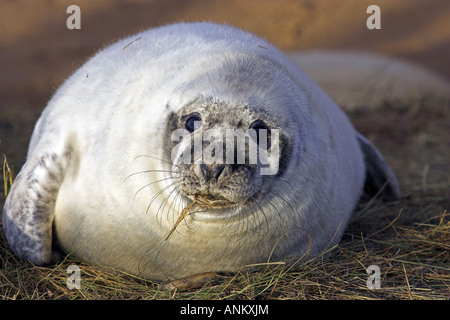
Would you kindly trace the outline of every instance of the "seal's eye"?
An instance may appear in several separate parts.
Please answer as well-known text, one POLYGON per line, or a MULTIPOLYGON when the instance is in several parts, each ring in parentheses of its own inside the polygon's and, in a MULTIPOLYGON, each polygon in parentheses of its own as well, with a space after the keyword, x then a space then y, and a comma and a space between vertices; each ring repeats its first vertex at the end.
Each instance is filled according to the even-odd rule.
POLYGON ((257 143, 259 146, 262 141, 260 141, 261 137, 262 139, 266 139, 267 143, 266 145, 268 150, 270 147, 271 136, 270 133, 270 128, 261 120, 255 120, 249 127, 250 129, 254 129, 256 131, 257 143))
POLYGON ((191 133, 198 129, 200 126, 201 128, 202 121, 200 115, 196 114, 193 114, 186 116, 184 120, 185 122, 185 128, 191 133))

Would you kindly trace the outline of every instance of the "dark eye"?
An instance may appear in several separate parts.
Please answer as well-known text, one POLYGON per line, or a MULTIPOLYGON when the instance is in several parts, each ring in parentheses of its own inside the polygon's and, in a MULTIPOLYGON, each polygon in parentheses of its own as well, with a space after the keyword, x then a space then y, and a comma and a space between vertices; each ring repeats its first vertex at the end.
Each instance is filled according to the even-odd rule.
POLYGON ((186 115, 184 122, 185 120, 185 128, 191 133, 198 129, 200 126, 201 128, 201 120, 202 122, 200 115, 196 114, 192 114, 187 116, 186 115))
POLYGON ((267 142, 267 149, 271 148, 270 147, 271 136, 270 133, 270 128, 261 120, 256 120, 251 124, 249 128, 252 129, 256 130, 257 144, 260 145, 260 136, 261 134, 263 139, 264 137, 264 132, 260 132, 263 130, 266 130, 267 142))

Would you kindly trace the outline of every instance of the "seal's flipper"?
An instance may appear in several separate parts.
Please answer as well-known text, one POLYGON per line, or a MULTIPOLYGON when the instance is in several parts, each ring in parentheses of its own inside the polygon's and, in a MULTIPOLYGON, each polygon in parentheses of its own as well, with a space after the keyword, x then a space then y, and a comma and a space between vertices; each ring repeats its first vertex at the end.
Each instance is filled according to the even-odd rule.
POLYGON ((401 195, 400 188, 396 177, 384 158, 374 145, 367 140, 366 138, 359 134, 357 136, 361 149, 363 153, 366 166, 366 172, 365 193, 372 196, 376 195, 382 198, 390 200, 400 199, 401 195))
POLYGON ((59 162, 57 154, 46 154, 35 160, 28 160, 15 180, 5 203, 3 214, 3 227, 6 238, 12 250, 19 256, 32 262, 37 265, 43 265, 53 263, 58 254, 52 250, 52 226, 54 218, 54 209, 57 195, 62 177, 62 167, 59 162))

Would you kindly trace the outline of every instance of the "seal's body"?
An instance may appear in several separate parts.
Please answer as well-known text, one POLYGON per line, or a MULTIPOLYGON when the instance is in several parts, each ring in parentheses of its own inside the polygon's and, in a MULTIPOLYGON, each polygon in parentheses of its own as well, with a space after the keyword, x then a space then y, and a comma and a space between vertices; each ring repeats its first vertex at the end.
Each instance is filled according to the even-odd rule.
MULTIPOLYGON (((205 23, 171 25, 146 31, 118 42, 95 55, 60 87, 39 119, 32 137, 26 162, 16 179, 4 207, 3 224, 8 243, 17 254, 37 264, 51 263, 55 245, 86 262, 114 267, 153 279, 171 279, 209 271, 234 271, 248 264, 307 254, 317 254, 338 242, 365 185, 386 195, 399 196, 396 179, 377 150, 356 132, 346 117, 328 96, 306 76, 282 53, 264 40, 232 27, 205 23), (274 172, 262 175, 261 164, 243 163, 202 162, 202 157, 194 155, 191 163, 180 162, 181 156, 189 153, 190 140, 183 138, 181 143, 172 136, 176 130, 184 130, 186 138, 210 130, 225 129, 268 131, 270 151, 279 150, 279 160, 274 172)), ((207 153, 216 156, 217 149, 207 153)))

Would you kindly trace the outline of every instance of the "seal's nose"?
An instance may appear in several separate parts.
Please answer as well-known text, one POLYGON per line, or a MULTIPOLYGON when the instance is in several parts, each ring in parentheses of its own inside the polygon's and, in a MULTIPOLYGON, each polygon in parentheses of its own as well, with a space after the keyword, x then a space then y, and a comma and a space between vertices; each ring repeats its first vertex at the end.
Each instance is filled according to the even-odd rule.
POLYGON ((214 178, 217 180, 223 171, 225 167, 225 165, 223 164, 219 165, 217 165, 213 168, 212 173, 214 178))
POLYGON ((215 164, 209 165, 202 163, 196 165, 194 171, 197 176, 202 180, 204 181, 208 181, 212 180, 217 181, 224 170, 226 166, 225 164, 215 164))

